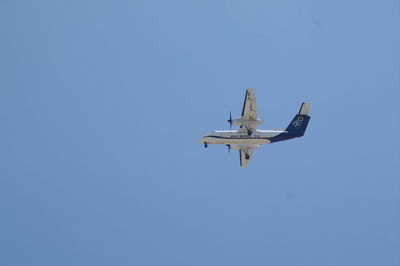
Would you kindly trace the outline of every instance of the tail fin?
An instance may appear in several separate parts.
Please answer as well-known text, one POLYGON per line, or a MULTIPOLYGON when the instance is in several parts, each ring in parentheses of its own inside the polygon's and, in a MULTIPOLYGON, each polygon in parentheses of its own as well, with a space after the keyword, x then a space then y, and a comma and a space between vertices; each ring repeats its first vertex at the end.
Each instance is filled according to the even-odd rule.
POLYGON ((297 114, 291 122, 286 129, 288 132, 299 136, 303 136, 307 127, 308 123, 310 119, 309 112, 310 107, 310 103, 303 103, 301 106, 299 113, 297 114))

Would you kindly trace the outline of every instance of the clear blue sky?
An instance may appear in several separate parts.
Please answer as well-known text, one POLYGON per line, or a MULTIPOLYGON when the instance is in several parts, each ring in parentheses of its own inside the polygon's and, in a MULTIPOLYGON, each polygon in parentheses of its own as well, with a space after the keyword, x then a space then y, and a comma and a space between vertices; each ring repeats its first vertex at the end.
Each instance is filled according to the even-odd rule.
POLYGON ((206 1, 58 1, 42 0, 34 1, 2 0, 0 6, 0 266, 45 265, 57 266, 118 265, 158 266, 247 265, 354 266, 400 266, 400 110, 400 2, 395 0, 305 1, 286 0, 206 1), (304 101, 311 101, 311 122, 304 138, 264 146, 255 152, 249 168, 241 170, 237 151, 228 154, 225 146, 214 146, 204 149, 196 140, 211 130, 228 128, 227 114, 240 115, 246 87, 255 87, 259 116, 265 120, 264 129, 285 127, 304 101))

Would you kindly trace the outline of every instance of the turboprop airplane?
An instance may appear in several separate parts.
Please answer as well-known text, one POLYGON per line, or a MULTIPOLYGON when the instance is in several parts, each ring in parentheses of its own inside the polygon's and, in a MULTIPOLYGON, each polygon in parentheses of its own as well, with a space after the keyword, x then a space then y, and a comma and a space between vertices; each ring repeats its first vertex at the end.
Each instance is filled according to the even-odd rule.
POLYGON ((227 146, 228 150, 233 149, 239 150, 240 160, 240 167, 247 167, 252 157, 254 149, 260 148, 262 144, 267 144, 290 139, 301 137, 304 135, 307 126, 310 119, 309 113, 310 103, 302 103, 299 113, 295 116, 286 129, 282 130, 260 130, 256 129, 256 126, 262 124, 263 120, 257 118, 256 101, 253 88, 247 88, 241 117, 237 119, 232 119, 231 113, 228 121, 230 125, 240 126, 239 130, 217 130, 205 135, 199 139, 199 143, 204 143, 205 148, 207 148, 209 144, 223 144, 227 146))

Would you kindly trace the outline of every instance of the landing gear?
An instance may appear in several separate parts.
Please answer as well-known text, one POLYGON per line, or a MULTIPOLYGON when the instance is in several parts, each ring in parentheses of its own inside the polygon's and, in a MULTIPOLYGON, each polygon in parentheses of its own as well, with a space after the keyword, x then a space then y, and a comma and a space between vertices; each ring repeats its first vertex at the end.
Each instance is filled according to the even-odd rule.
POLYGON ((247 153, 245 156, 246 160, 249 160, 250 158, 250 157, 247 153))
POLYGON ((253 132, 250 130, 247 131, 249 137, 250 136, 251 136, 253 132))
POLYGON ((231 149, 231 145, 229 144, 225 145, 228 147, 228 151, 229 153, 231 149))
POLYGON ((206 142, 204 142, 204 147, 207 148, 208 147, 208 143, 206 142))

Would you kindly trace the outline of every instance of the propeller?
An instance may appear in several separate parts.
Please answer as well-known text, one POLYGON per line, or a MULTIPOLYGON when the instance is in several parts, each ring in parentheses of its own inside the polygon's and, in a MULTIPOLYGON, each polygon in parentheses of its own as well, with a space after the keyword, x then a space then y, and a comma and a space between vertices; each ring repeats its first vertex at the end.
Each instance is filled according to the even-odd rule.
POLYGON ((229 120, 226 121, 229 122, 230 126, 230 130, 232 127, 232 120, 231 111, 230 113, 229 120))

